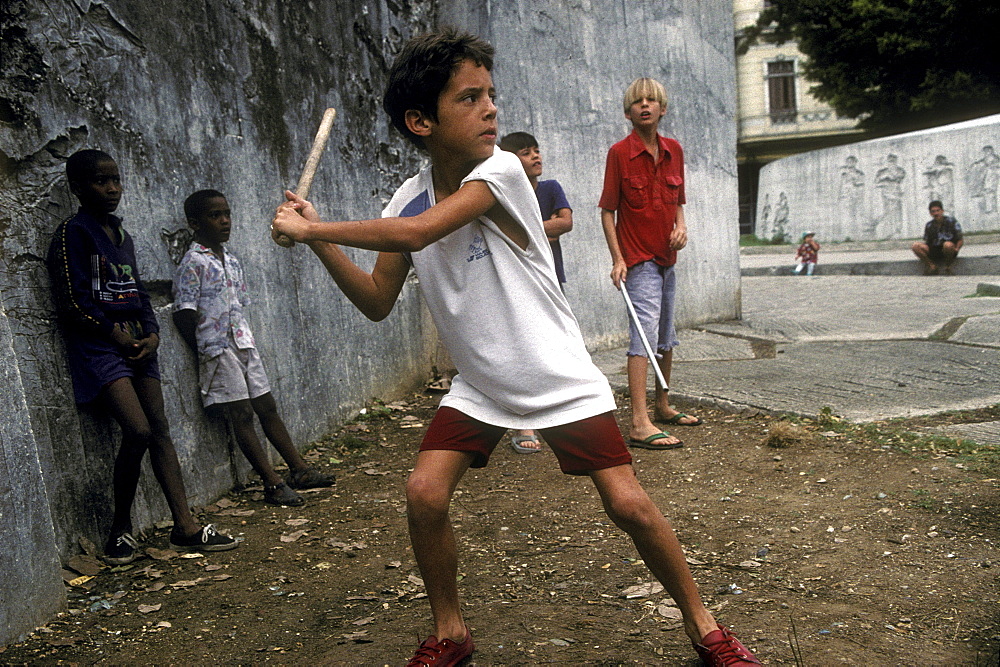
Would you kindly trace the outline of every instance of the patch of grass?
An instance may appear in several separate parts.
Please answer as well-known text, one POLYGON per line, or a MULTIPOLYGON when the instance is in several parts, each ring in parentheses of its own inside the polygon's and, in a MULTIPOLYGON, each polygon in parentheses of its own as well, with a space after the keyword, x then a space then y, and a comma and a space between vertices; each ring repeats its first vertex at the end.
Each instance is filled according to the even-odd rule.
POLYGON ((774 423, 768 428, 768 434, 764 441, 765 445, 772 448, 787 448, 792 446, 810 444, 813 440, 813 435, 809 430, 797 424, 785 420, 774 423))
POLYGON ((762 239, 753 234, 744 234, 740 236, 739 246, 744 247, 778 245, 786 244, 787 242, 784 236, 777 236, 771 239, 762 239))
POLYGON ((970 469, 994 474, 1000 471, 1000 447, 979 443, 967 438, 956 438, 913 431, 918 427, 947 423, 953 424, 1000 420, 1000 404, 986 408, 966 411, 953 411, 929 417, 904 418, 861 424, 854 424, 835 415, 829 407, 824 407, 816 419, 817 426, 824 430, 838 433, 872 447, 890 448, 920 458, 931 456, 944 457, 963 464, 970 469))
POLYGON ((385 420, 389 419, 392 410, 382 402, 376 399, 371 405, 361 410, 358 415, 353 421, 357 422, 366 423, 377 421, 385 420))
POLYGON ((344 434, 334 440, 333 445, 342 451, 351 452, 356 452, 365 450, 371 445, 370 441, 356 436, 352 434, 344 434))
POLYGON ((923 489, 912 489, 911 492, 916 498, 912 504, 917 507, 927 510, 933 510, 937 508, 938 504, 931 495, 930 491, 923 489))

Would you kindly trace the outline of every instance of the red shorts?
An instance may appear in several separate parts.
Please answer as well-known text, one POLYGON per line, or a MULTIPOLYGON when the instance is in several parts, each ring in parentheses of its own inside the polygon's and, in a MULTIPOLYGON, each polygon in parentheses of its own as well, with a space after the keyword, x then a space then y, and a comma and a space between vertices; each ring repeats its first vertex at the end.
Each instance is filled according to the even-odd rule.
MULTIPOLYGON (((546 442, 556 455, 563 473, 574 475, 584 475, 594 471, 632 463, 632 459, 612 413, 609 412, 567 424, 539 430, 546 442)), ((450 407, 441 407, 437 412, 424 437, 420 450, 449 450, 474 453, 473 468, 481 468, 486 466, 493 451, 508 429, 484 423, 450 407)))

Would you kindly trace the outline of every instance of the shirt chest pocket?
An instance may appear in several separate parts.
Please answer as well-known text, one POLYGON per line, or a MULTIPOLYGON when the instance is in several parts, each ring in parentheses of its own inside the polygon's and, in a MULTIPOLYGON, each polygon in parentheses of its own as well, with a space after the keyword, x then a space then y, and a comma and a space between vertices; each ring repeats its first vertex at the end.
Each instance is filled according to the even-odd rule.
POLYGON ((681 188, 683 184, 683 179, 677 176, 667 176, 664 180, 664 202, 668 204, 676 204, 679 199, 681 188))
POLYGON ((649 200, 649 187, 650 183, 646 177, 641 175, 637 176, 628 176, 623 179, 623 195, 630 208, 637 209, 644 208, 647 204, 649 200))

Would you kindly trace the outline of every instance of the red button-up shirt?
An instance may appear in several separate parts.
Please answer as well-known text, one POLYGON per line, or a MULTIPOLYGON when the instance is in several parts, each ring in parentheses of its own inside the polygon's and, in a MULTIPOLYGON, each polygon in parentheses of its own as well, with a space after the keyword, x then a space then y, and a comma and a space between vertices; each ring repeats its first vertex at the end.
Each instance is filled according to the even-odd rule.
POLYGON ((683 153, 678 141, 658 135, 659 157, 656 162, 634 130, 628 137, 612 146, 608 151, 603 190, 599 205, 603 209, 617 212, 616 235, 626 266, 630 267, 641 262, 651 260, 662 266, 672 266, 676 261, 676 251, 670 248, 670 237, 675 225, 678 206, 685 204, 683 153))

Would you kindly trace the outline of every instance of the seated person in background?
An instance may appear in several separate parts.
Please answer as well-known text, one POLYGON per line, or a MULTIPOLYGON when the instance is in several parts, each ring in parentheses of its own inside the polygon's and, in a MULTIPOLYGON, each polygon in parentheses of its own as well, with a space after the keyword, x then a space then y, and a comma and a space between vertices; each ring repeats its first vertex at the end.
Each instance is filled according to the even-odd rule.
POLYGON ((815 241, 815 233, 811 231, 807 231, 802 234, 802 244, 797 248, 796 258, 797 264, 794 273, 799 275, 805 268, 807 276, 812 276, 818 259, 818 252, 820 248, 820 244, 815 241))
POLYGON ((954 217, 945 214, 941 201, 935 200, 930 202, 929 209, 932 219, 926 223, 923 240, 915 242, 912 247, 913 251, 925 266, 925 275, 937 275, 941 269, 947 275, 953 275, 952 266, 964 242, 961 227, 954 217))

